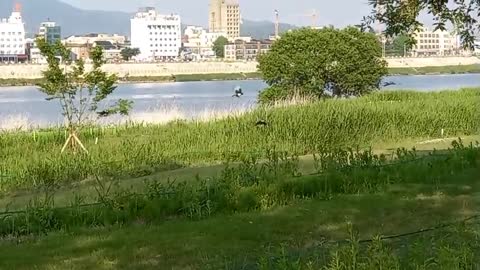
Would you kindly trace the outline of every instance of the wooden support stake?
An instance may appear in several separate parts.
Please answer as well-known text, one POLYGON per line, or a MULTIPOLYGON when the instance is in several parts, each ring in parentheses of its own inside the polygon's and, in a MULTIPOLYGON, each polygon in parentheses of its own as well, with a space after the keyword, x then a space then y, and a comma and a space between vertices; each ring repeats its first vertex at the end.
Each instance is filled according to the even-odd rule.
POLYGON ((73 150, 75 152, 77 143, 80 147, 80 148, 88 154, 89 152, 74 132, 71 131, 63 147, 62 148, 61 153, 63 153, 69 145, 73 150))
POLYGON ((70 142, 72 137, 72 135, 70 134, 67 139, 63 147, 62 148, 61 153, 63 153, 70 142))

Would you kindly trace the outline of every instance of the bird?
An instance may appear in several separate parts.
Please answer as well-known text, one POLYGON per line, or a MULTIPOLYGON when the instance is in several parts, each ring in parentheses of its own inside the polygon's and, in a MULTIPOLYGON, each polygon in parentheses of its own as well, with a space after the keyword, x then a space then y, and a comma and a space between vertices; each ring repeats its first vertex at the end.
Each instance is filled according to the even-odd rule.
POLYGON ((103 111, 98 112, 98 115, 101 117, 105 117, 109 115, 109 112, 105 110, 103 111))
POLYGON ((239 97, 243 96, 243 92, 241 88, 242 87, 237 86, 235 89, 235 94, 231 96, 234 97, 241 98, 239 97))
POLYGON ((263 127, 268 126, 268 123, 264 120, 258 120, 255 125, 255 126, 259 127, 263 127))
POLYGON ((396 85, 396 83, 389 81, 391 82, 385 82, 383 83, 383 87, 387 87, 391 85, 396 85))

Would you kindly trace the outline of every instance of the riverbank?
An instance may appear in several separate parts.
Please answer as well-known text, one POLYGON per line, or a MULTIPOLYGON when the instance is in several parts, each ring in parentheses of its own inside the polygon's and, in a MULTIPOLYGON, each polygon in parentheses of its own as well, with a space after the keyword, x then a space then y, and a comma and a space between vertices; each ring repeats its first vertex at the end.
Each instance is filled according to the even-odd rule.
MULTIPOLYGON (((156 83, 179 82, 206 81, 246 80, 262 80, 262 76, 260 72, 250 72, 248 73, 222 73, 200 74, 182 74, 167 76, 128 76, 119 81, 119 83, 156 83)), ((389 68, 389 75, 431 75, 454 74, 475 74, 480 73, 480 64, 473 65, 440 66, 401 68, 389 68)), ((0 87, 23 86, 34 86, 41 83, 43 79, 0 79, 0 87)))
MULTIPOLYGON (((180 82, 205 81, 215 81, 238 80, 260 80, 263 78, 259 72, 254 72, 252 73, 229 73, 207 74, 187 74, 167 76, 130 76, 126 78, 122 78, 118 83, 157 83, 180 82)), ((41 79, 0 79, 0 87, 25 86, 34 86, 39 84, 44 81, 41 79)))
POLYGON ((422 67, 414 68, 416 67, 406 68, 389 68, 389 74, 392 75, 431 75, 454 74, 473 74, 480 73, 480 64, 475 64, 471 65, 466 65, 444 66, 434 66, 422 67))

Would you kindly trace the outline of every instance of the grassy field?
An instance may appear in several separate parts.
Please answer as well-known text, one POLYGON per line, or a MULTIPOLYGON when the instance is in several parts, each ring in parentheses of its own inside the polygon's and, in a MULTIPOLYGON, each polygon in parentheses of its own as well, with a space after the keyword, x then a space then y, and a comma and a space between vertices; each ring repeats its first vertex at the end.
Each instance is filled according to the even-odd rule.
POLYGON ((475 65, 468 65, 446 66, 427 67, 409 68, 389 68, 389 74, 394 75, 424 75, 447 74, 463 74, 476 73, 480 73, 480 63, 475 65))
POLYGON ((245 114, 207 122, 177 122, 165 125, 146 125, 133 124, 111 127, 93 127, 84 129, 80 136, 89 150, 90 155, 60 155, 60 150, 67 136, 63 130, 57 129, 27 132, 0 133, 0 170, 3 174, 0 189, 4 192, 25 188, 40 187, 50 182, 64 184, 82 181, 96 176, 110 178, 129 178, 149 175, 156 172, 228 160, 235 161, 264 158, 271 152, 285 153, 289 155, 303 155, 350 147, 367 148, 374 142, 392 142, 413 138, 437 138, 443 136, 471 135, 478 131, 479 123, 478 117, 480 97, 480 90, 470 90, 434 93, 396 92, 383 92, 352 100, 327 100, 309 104, 271 108, 259 108, 245 114), (267 121, 268 126, 255 126, 259 120, 267 121))
POLYGON ((128 124, 108 127, 85 127, 79 135, 91 153, 59 154, 66 135, 60 128, 29 131, 0 132, 0 269, 323 269, 327 270, 354 269, 476 269, 480 267, 480 183, 478 178, 480 167, 480 89, 431 93, 405 92, 383 92, 348 100, 324 100, 316 102, 258 108, 252 111, 212 121, 178 121, 163 125, 128 124), (256 125, 258 120, 266 121, 266 125, 256 125))
MULTIPOLYGON (((325 174, 302 176, 275 175, 275 181, 269 182, 269 177, 257 170, 256 175, 261 177, 258 183, 245 183, 237 190, 239 197, 230 202, 248 207, 250 195, 258 198, 256 208, 237 208, 234 212, 224 211, 233 205, 218 195, 220 188, 212 178, 211 214, 204 209, 204 217, 177 214, 169 218, 164 217, 166 206, 157 200, 140 208, 133 216, 130 207, 115 210, 115 214, 124 218, 107 225, 96 225, 87 230, 88 216, 94 209, 84 212, 76 211, 64 216, 66 223, 47 235, 30 232, 25 236, 7 237, 0 241, 0 269, 257 269, 472 269, 478 268, 480 228, 473 217, 480 214, 480 186, 478 180, 478 171, 480 164, 480 150, 458 145, 452 150, 442 154, 441 158, 410 159, 408 154, 396 163, 386 166, 359 155, 347 170, 338 170, 339 158, 326 178, 325 174), (390 240, 369 242, 378 235, 388 236, 413 233, 417 234, 394 237, 390 240), (72 226, 77 217, 84 223, 72 226), (217 202, 222 202, 222 208, 216 208, 217 202), (419 232, 434 227, 431 231, 419 232), (440 226, 447 223, 452 226, 440 226)), ((30 214, 28 220, 40 227, 57 226, 61 220, 59 211, 45 209, 30 214)), ((239 168, 234 175, 241 175, 247 168, 239 168)), ((181 197, 175 196, 168 199, 175 202, 181 197)), ((228 183, 240 183, 230 178, 228 183)), ((21 227, 21 217, 15 225, 21 227)))

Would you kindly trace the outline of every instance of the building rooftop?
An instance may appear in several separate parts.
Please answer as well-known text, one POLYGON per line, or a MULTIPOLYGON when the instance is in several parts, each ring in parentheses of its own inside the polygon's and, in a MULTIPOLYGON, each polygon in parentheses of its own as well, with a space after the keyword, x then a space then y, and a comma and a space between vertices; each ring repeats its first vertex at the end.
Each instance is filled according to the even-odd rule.
POLYGON ((96 41, 94 42, 96 46, 99 46, 106 50, 114 49, 117 47, 111 43, 113 42, 107 41, 96 41))

